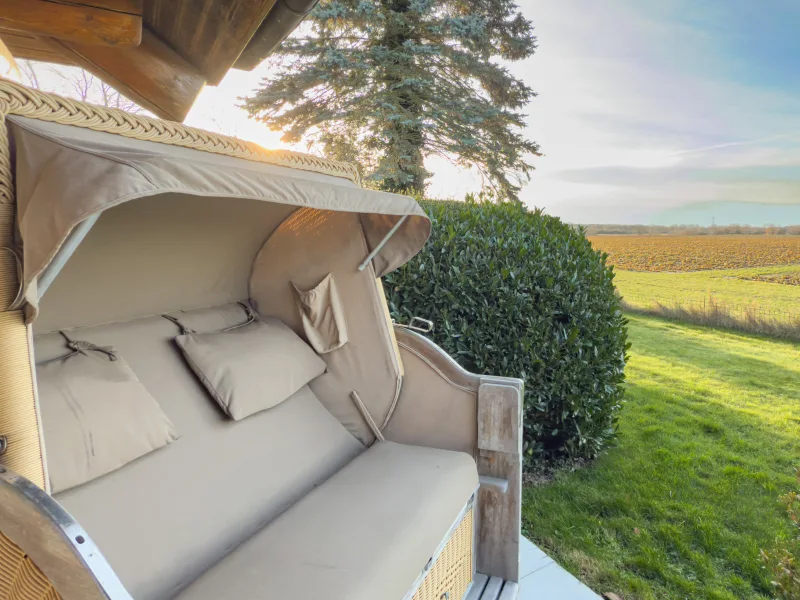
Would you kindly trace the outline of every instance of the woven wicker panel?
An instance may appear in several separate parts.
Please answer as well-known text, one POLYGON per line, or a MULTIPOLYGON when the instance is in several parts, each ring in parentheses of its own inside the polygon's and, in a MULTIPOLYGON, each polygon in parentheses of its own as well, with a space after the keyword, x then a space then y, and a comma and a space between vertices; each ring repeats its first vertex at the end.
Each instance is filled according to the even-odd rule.
POLYGON ((0 246, 9 246, 13 245, 13 237, 15 213, 15 204, 6 204, 0 203, 0 246))
POLYGON ((9 250, 13 248, 14 204, 0 204, 0 310, 7 310, 17 293, 18 289, 18 276, 16 262, 13 255, 9 250))
POLYGON ((0 458, 0 462, 44 489, 44 470, 40 443, 38 419, 35 406, 27 332, 22 311, 0 312, 0 434, 8 438, 8 449, 0 458))
MULTIPOLYGON (((17 115, 120 135, 131 138, 179 146, 242 159, 315 172, 348 179, 359 185, 361 181, 357 168, 351 164, 287 150, 268 150, 254 143, 170 122, 105 107, 92 105, 31 89, 7 80, 0 79, 0 122, 5 114, 17 115)), ((11 203, 14 198, 12 168, 9 152, 1 150, 8 145, 6 128, 0 123, 0 203, 11 203)))
POLYGON ((459 600, 463 598, 472 579, 473 510, 471 508, 466 514, 415 594, 413 600, 459 600))
POLYGON ((0 533, 0 600, 59 600, 60 596, 47 578, 24 552, 6 536, 0 533))

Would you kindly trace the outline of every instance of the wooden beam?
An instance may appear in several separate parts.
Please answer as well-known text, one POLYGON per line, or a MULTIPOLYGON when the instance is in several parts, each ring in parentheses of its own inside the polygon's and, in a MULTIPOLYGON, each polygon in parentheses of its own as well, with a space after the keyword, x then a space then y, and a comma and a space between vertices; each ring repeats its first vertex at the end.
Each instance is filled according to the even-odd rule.
POLYGON ((145 6, 145 23, 158 35, 169 42, 174 49, 194 65, 207 78, 209 85, 217 85, 239 57, 275 3, 275 0, 182 0, 149 0, 145 6))
POLYGON ((135 48, 114 48, 91 46, 61 42, 61 45, 77 64, 109 84, 131 100, 162 118, 182 122, 206 81, 196 69, 148 30, 144 28, 141 44, 135 48))
POLYGON ((75 62, 64 56, 62 52, 63 49, 53 43, 48 43, 46 39, 40 39, 30 34, 18 32, 13 32, 0 29, 0 36, 16 59, 26 59, 59 64, 71 65, 75 62))
POLYGON ((81 44, 107 46, 136 46, 141 42, 143 5, 141 0, 1 0, 0 5, 0 28, 9 29, 81 44))
POLYGON ((21 82, 21 75, 17 64, 15 58, 12 53, 4 43, 2 39, 0 39, 0 76, 16 81, 21 82))

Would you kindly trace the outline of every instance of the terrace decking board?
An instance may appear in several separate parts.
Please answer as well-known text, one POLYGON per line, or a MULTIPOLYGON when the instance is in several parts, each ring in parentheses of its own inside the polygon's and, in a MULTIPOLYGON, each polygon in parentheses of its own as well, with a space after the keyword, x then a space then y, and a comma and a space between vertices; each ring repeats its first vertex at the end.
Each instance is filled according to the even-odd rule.
POLYGON ((491 577, 489 580, 481 598, 481 600, 498 600, 503 587, 506 581, 498 577, 491 577))

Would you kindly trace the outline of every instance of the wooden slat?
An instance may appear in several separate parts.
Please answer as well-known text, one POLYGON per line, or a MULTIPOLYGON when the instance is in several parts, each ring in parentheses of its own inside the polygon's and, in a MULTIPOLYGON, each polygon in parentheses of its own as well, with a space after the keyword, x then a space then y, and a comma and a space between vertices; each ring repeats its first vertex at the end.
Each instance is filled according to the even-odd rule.
POLYGON ((503 579, 499 577, 493 576, 489 580, 481 598, 481 600, 498 600, 500 594, 504 583, 503 579))
POLYGON ((104 48, 61 42, 62 46, 77 64, 98 77, 141 106, 150 110, 159 117, 180 122, 184 119, 205 82, 203 77, 186 61, 148 30, 144 30, 141 45, 135 48, 104 48))
POLYGON ((0 5, 0 27, 87 45, 114 46, 136 46, 141 42, 142 22, 142 7, 141 0, 99 0, 95 1, 65 0, 1 0, 0 5))
POLYGON ((199 70, 212 86, 218 84, 245 48, 274 4, 274 0, 165 0, 151 0, 145 4, 145 25, 150 28, 199 70))
POLYGON ((480 573, 476 573, 473 579, 472 585, 468 594, 464 600, 480 600, 484 590, 488 582, 489 578, 487 575, 480 573))
POLYGON ((516 600, 518 596, 519 590, 519 583, 506 581, 504 585, 501 593, 498 600, 516 600))

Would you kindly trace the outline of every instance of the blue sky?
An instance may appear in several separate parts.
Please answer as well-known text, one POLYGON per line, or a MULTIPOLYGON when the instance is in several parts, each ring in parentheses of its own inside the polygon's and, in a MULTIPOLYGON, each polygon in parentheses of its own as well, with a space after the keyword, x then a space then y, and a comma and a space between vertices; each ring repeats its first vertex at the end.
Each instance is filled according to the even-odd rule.
POLYGON ((522 0, 522 11, 535 22, 540 48, 534 57, 511 68, 540 93, 529 109, 529 132, 547 155, 537 161, 538 171, 521 195, 525 201, 574 222, 704 223, 714 217, 717 222, 800 222, 800 4, 782 0, 747 2, 740 0, 522 0))

